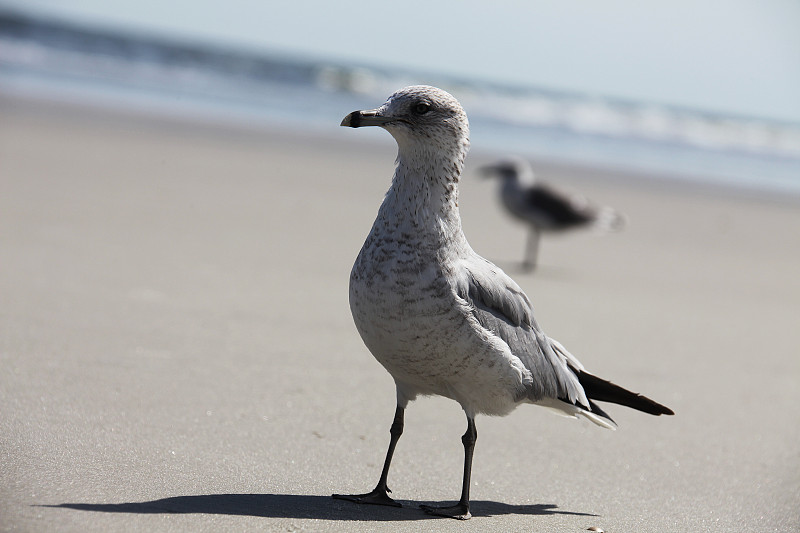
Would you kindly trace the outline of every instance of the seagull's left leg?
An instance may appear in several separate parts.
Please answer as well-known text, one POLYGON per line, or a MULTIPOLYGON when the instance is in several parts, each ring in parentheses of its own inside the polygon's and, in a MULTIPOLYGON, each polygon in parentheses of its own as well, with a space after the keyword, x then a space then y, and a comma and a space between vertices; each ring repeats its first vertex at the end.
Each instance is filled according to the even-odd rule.
POLYGON ((332 498, 348 500, 356 503, 363 504, 384 505, 398 507, 403 506, 387 495, 391 491, 387 486, 388 474, 396 444, 403 432, 404 424, 404 407, 398 404, 393 422, 389 432, 391 437, 380 479, 376 487, 370 493, 351 495, 332 494, 332 498))
POLYGON ((522 266, 524 270, 531 271, 535 269, 537 265, 540 236, 540 231, 538 227, 534 225, 530 225, 529 231, 526 242, 525 254, 522 266))
POLYGON ((470 490, 472 461, 475 443, 477 439, 477 433, 473 417, 467 415, 468 428, 462 438, 465 452, 464 467, 462 490, 460 500, 456 505, 444 507, 437 507, 422 505, 421 509, 430 514, 463 520, 467 520, 471 518, 471 514, 469 508, 469 494, 470 490))

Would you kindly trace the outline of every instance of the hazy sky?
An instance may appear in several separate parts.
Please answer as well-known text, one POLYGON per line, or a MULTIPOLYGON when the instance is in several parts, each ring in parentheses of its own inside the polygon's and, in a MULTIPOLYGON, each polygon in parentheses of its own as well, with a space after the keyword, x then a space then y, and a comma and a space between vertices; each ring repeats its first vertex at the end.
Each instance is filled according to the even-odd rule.
POLYGON ((511 0, 444 2, 433 0, 318 1, 230 0, 212 2, 193 0, 0 0, 0 5, 83 20, 212 40, 238 45, 437 72, 454 75, 688 106, 697 108, 800 122, 800 0, 680 0, 658 1, 614 0, 511 0))

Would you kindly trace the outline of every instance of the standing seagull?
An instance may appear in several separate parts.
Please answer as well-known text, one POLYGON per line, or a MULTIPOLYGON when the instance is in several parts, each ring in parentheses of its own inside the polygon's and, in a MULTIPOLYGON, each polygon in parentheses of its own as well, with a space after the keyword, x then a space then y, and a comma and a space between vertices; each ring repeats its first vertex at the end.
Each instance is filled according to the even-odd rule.
POLYGON ((582 196, 562 192, 553 188, 537 179, 531 166, 526 160, 515 158, 484 167, 480 170, 487 176, 496 176, 502 179, 500 191, 501 201, 510 214, 529 225, 529 230, 524 259, 522 265, 525 270, 533 270, 536 266, 541 231, 561 231, 583 227, 590 227, 603 231, 616 231, 622 229, 626 222, 625 216, 610 207, 592 205, 582 196))
POLYGON ((603 427, 614 429, 615 423, 593 400, 617 403, 655 415, 674 413, 665 406, 585 372, 581 363, 556 341, 546 336, 536 322, 530 302, 518 285, 494 265, 474 252, 463 235, 458 206, 458 183, 469 144, 467 116, 456 99, 443 90, 427 86, 411 86, 394 93, 379 109, 349 113, 340 124, 348 127, 379 126, 390 132, 399 144, 396 172, 371 230, 353 266, 350 279, 350 304, 356 327, 369 350, 395 379, 397 406, 390 432, 391 438, 379 483, 367 494, 333 496, 358 503, 401 506, 388 496, 387 479, 393 452, 403 431, 405 407, 419 395, 439 395, 458 401, 467 416, 467 429, 462 438, 465 454, 462 490, 458 504, 447 507, 422 506, 427 513, 468 520, 471 465, 477 434, 474 419, 477 414, 505 416, 521 403, 537 404, 576 418, 579 414, 603 427))

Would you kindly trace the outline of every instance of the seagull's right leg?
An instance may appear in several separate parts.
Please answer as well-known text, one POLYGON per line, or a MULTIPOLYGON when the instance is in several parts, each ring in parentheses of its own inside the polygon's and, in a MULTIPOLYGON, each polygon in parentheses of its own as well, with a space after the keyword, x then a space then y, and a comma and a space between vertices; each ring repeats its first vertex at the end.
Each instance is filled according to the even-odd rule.
POLYGON ((402 507, 402 505, 388 496, 391 491, 387 486, 388 473, 395 448, 398 441, 403 432, 404 422, 404 408, 398 405, 396 409, 395 416, 390 431, 391 438, 381 476, 377 485, 371 492, 365 494, 347 495, 333 494, 332 498, 347 500, 362 504, 388 505, 389 506, 402 507))
POLYGON ((539 228, 534 225, 531 225, 529 231, 526 243, 525 256, 522 266, 524 270, 531 271, 535 269, 537 264, 540 235, 539 228))
POLYGON ((474 449, 477 438, 477 433, 473 416, 467 415, 468 426, 466 431, 462 438, 465 453, 463 479, 461 496, 459 502, 452 506, 438 507, 425 505, 419 506, 422 510, 429 514, 447 517, 462 520, 467 520, 471 518, 469 499, 471 480, 471 472, 474 449))

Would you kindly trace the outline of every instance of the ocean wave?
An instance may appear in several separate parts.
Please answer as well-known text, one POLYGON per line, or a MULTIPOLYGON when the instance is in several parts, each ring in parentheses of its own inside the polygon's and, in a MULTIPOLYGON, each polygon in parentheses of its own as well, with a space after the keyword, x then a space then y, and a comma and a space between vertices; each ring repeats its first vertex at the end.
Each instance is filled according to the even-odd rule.
MULTIPOLYGON (((494 134, 494 144, 521 147, 522 142, 508 143, 512 135, 540 140, 539 146, 569 158, 571 148, 576 159, 590 154, 597 160, 616 160, 623 167, 633 148, 656 165, 669 165, 670 158, 681 151, 693 154, 689 161, 701 152, 733 155, 741 166, 741 156, 778 159, 782 179, 800 165, 800 124, 747 117, 733 117, 674 107, 526 87, 514 87, 478 80, 458 79, 439 75, 242 50, 227 49, 201 42, 188 43, 147 35, 122 34, 104 28, 89 28, 12 13, 0 13, 0 90, 4 71, 46 74, 48 79, 67 78, 87 83, 98 82, 158 93, 176 92, 263 110, 285 110, 286 106, 301 108, 311 100, 331 114, 340 114, 343 101, 378 103, 399 87, 422 82, 440 86, 456 95, 467 110, 473 123, 494 134)), ((722 172, 734 173, 723 159, 717 160, 722 172)), ((800 190, 800 169, 795 176, 800 190)), ((328 112, 319 115, 329 121, 328 112)))

